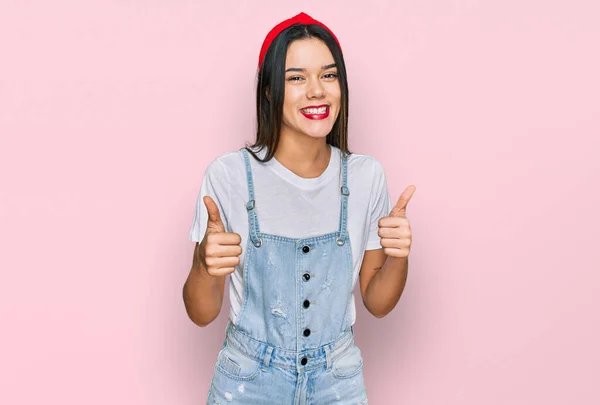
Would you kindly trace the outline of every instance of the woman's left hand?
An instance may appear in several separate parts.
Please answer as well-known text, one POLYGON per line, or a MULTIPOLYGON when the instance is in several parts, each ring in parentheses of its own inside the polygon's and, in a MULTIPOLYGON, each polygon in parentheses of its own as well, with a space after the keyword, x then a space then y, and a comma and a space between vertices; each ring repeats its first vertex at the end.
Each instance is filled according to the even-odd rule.
POLYGON ((417 187, 411 185, 404 190, 389 215, 380 219, 378 223, 379 228, 378 233, 381 239, 381 244, 384 249, 385 254, 392 257, 401 258, 405 258, 409 256, 412 239, 412 234, 410 226, 410 222, 406 216, 406 208, 417 187))

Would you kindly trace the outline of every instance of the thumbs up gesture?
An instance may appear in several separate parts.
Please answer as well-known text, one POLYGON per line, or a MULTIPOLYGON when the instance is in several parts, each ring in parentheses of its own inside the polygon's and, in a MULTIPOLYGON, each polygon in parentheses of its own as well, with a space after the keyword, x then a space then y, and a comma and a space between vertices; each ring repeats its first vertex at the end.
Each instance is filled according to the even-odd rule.
POLYGON ((387 256, 402 258, 408 257, 412 240, 412 234, 410 226, 410 222, 406 216, 406 208, 417 187, 411 185, 404 190, 400 197, 388 216, 381 218, 378 223, 378 234, 381 239, 381 244, 387 256))
POLYGON ((213 276, 224 276, 235 271, 235 266, 240 263, 240 256, 242 252, 240 235, 233 232, 226 232, 219 211, 218 207, 210 196, 205 196, 203 200, 208 212, 208 217, 206 232, 200 245, 199 254, 199 258, 202 264, 209 274, 213 276))

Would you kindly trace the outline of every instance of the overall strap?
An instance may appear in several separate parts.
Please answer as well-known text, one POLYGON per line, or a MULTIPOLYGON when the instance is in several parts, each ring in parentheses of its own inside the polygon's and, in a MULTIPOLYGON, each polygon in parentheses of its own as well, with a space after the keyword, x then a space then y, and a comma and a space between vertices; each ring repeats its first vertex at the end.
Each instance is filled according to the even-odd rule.
POLYGON ((260 247, 262 243, 261 239, 257 235, 260 231, 255 206, 255 199, 254 186, 252 174, 249 157, 249 153, 245 147, 241 149, 245 160, 245 164, 247 177, 247 182, 249 194, 249 200, 246 204, 247 209, 249 218, 249 224, 250 238, 252 242, 256 247, 260 247))
POLYGON ((342 175, 341 198, 340 217, 339 230, 339 234, 335 242, 340 246, 344 245, 346 241, 348 233, 347 228, 347 209, 348 197, 350 193, 347 183, 347 165, 348 155, 342 151, 343 156, 342 169, 342 175))

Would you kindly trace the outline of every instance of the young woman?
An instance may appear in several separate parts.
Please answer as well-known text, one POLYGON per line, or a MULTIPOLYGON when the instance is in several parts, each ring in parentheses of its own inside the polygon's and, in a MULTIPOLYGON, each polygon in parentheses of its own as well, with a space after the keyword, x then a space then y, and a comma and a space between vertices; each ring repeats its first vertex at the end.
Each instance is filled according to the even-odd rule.
POLYGON ((184 287, 184 302, 189 316, 197 325, 206 326, 217 317, 221 309, 226 275, 230 274, 230 313, 224 344, 218 356, 209 392, 208 404, 353 404, 367 404, 367 396, 362 371, 363 362, 360 350, 354 343, 355 302, 352 292, 359 276, 363 303, 374 316, 381 317, 390 312, 396 304, 405 285, 411 236, 410 225, 405 214, 407 204, 414 191, 414 186, 408 187, 393 208, 387 192, 386 178, 381 164, 375 158, 349 152, 347 139, 348 89, 344 62, 338 39, 325 25, 302 13, 275 26, 267 36, 260 51, 257 93, 257 136, 254 145, 222 155, 210 164, 203 180, 190 237, 196 244, 192 268, 184 287))

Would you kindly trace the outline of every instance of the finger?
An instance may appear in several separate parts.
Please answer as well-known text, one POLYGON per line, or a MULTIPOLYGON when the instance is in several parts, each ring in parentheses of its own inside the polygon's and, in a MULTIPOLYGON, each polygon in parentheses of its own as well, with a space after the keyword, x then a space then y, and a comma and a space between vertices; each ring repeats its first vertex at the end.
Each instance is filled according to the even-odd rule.
POLYGON ((387 256, 399 258, 404 258, 408 257, 410 253, 410 249, 400 249, 388 248, 384 248, 384 252, 387 256))
POLYGON ((233 267, 237 266, 240 262, 240 258, 236 256, 234 257, 206 257, 206 265, 211 268, 219 269, 220 268, 233 267))
POLYGON ((242 249, 240 245, 229 245, 211 244, 206 245, 206 257, 233 257, 238 256, 242 253, 242 249))
POLYGON ((401 228, 380 227, 378 230, 378 236, 381 238, 407 238, 411 236, 411 231, 405 228, 401 228))
POLYGON ((409 239, 387 238, 381 238, 380 241, 382 247, 387 248, 395 248, 400 249, 409 247, 411 243, 409 239))
POLYGON ((214 201, 210 196, 204 196, 203 200, 208 212, 209 217, 209 221, 217 222, 218 223, 222 223, 220 213, 218 207, 214 201))
POLYGON ((390 216, 386 217, 383 217, 379 219, 378 224, 379 227, 389 227, 393 228, 398 227, 406 227, 410 228, 410 222, 408 218, 404 217, 397 217, 390 216))
POLYGON ((224 245, 241 245, 241 237, 238 233, 232 232, 216 232, 207 235, 207 244, 224 245))
POLYGON ((396 204, 391 211, 390 216, 405 216, 406 208, 416 189, 415 185, 411 185, 406 188, 400 196, 396 204))
POLYGON ((209 274, 216 277, 223 276, 225 276, 234 272, 235 271, 235 267, 226 267, 224 268, 214 269, 212 268, 208 270, 209 274))

